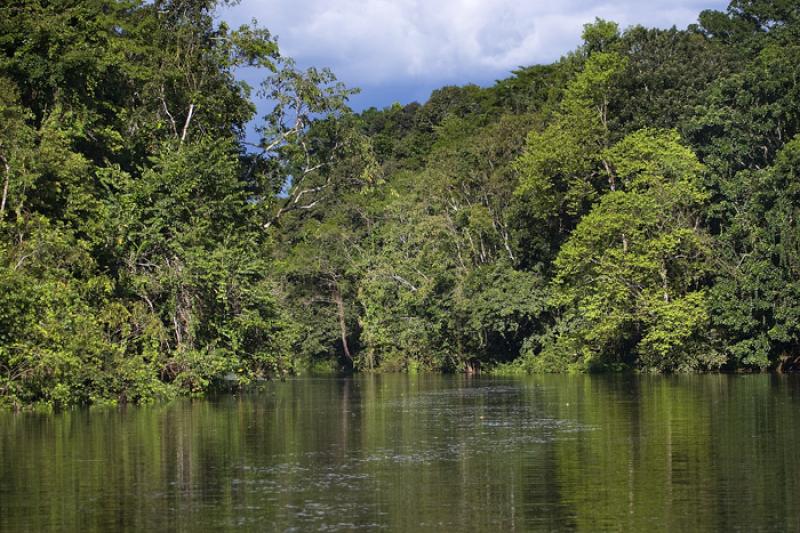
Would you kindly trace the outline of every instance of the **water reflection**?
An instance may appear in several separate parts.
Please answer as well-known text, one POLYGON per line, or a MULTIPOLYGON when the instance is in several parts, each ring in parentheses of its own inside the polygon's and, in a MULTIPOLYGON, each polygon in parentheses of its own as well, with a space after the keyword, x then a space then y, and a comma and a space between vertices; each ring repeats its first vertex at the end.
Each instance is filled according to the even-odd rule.
POLYGON ((604 376, 538 376, 523 380, 432 376, 412 377, 395 375, 332 379, 302 379, 270 387, 266 392, 143 408, 73 411, 53 416, 0 414, 0 531, 67 530, 95 531, 171 529, 180 530, 349 531, 358 530, 427 531, 631 530, 799 530, 800 443, 800 381, 792 376, 692 376, 670 377, 604 376))

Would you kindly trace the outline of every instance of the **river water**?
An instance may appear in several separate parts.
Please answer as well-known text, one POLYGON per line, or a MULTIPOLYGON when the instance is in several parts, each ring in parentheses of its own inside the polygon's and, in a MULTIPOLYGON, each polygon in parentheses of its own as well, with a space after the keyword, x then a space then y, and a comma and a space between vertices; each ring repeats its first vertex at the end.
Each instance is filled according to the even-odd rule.
POLYGON ((800 380, 798 376, 538 376, 522 379, 452 376, 367 375, 350 378, 304 378, 268 385, 263 391, 147 407, 76 410, 52 415, 0 413, 0 531, 403 531, 800 531, 800 380))

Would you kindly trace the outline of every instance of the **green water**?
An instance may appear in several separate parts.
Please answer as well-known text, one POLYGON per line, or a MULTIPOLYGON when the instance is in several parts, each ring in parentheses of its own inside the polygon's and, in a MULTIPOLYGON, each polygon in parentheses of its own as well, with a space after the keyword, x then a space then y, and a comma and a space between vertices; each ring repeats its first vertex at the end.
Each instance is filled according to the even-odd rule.
POLYGON ((270 385, 264 392, 141 408, 72 411, 54 415, 0 413, 0 531, 227 531, 536 531, 540 530, 715 531, 800 531, 800 380, 793 376, 694 376, 672 377, 595 376, 544 376, 516 379, 389 375, 334 379, 302 379, 270 385))

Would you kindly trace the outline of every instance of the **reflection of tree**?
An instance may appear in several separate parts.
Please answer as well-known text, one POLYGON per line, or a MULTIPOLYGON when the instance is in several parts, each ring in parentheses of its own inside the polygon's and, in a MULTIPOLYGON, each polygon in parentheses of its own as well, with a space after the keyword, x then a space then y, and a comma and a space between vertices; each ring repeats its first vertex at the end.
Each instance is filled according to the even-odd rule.
POLYGON ((0 416, 0 530, 15 530, 22 519, 29 530, 72 529, 91 531, 149 527, 237 529, 317 529, 321 522, 388 525, 393 530, 465 530, 498 531, 562 530, 615 531, 798 530, 797 498, 800 427, 793 421, 798 387, 789 377, 751 376, 539 376, 523 381, 501 381, 460 377, 375 375, 341 380, 298 380, 254 394, 123 411, 68 412, 58 416, 0 416))
POLYGON ((564 439, 559 442, 559 469, 564 491, 577 513, 576 519, 579 530, 618 529, 636 531, 662 527, 668 530, 716 529, 716 496, 713 476, 712 437, 709 426, 711 411, 706 384, 710 378, 670 378, 621 377, 613 379, 577 379, 563 393, 561 416, 574 416, 596 429, 578 434, 576 440, 564 439))

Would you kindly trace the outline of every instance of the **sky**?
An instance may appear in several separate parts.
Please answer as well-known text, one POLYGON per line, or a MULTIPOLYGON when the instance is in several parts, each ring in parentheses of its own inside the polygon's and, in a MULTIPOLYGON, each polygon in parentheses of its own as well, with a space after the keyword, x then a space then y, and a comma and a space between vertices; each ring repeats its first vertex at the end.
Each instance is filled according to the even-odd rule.
MULTIPOLYGON (((517 67, 552 62, 579 45, 582 26, 598 17, 617 22, 623 28, 638 24, 650 27, 668 28, 674 25, 681 28, 697 21, 697 15, 704 9, 725 9, 728 1, 711 0, 242 0, 238 5, 226 8, 219 15, 234 27, 255 19, 277 37, 282 54, 293 57, 300 66, 330 67, 347 86, 360 88, 362 92, 350 101, 356 112, 371 106, 384 107, 396 102, 425 101, 433 89, 446 85, 476 83, 484 86, 506 77, 517 67)), ((254 86, 258 83, 251 73, 242 73, 243 78, 254 86)))

